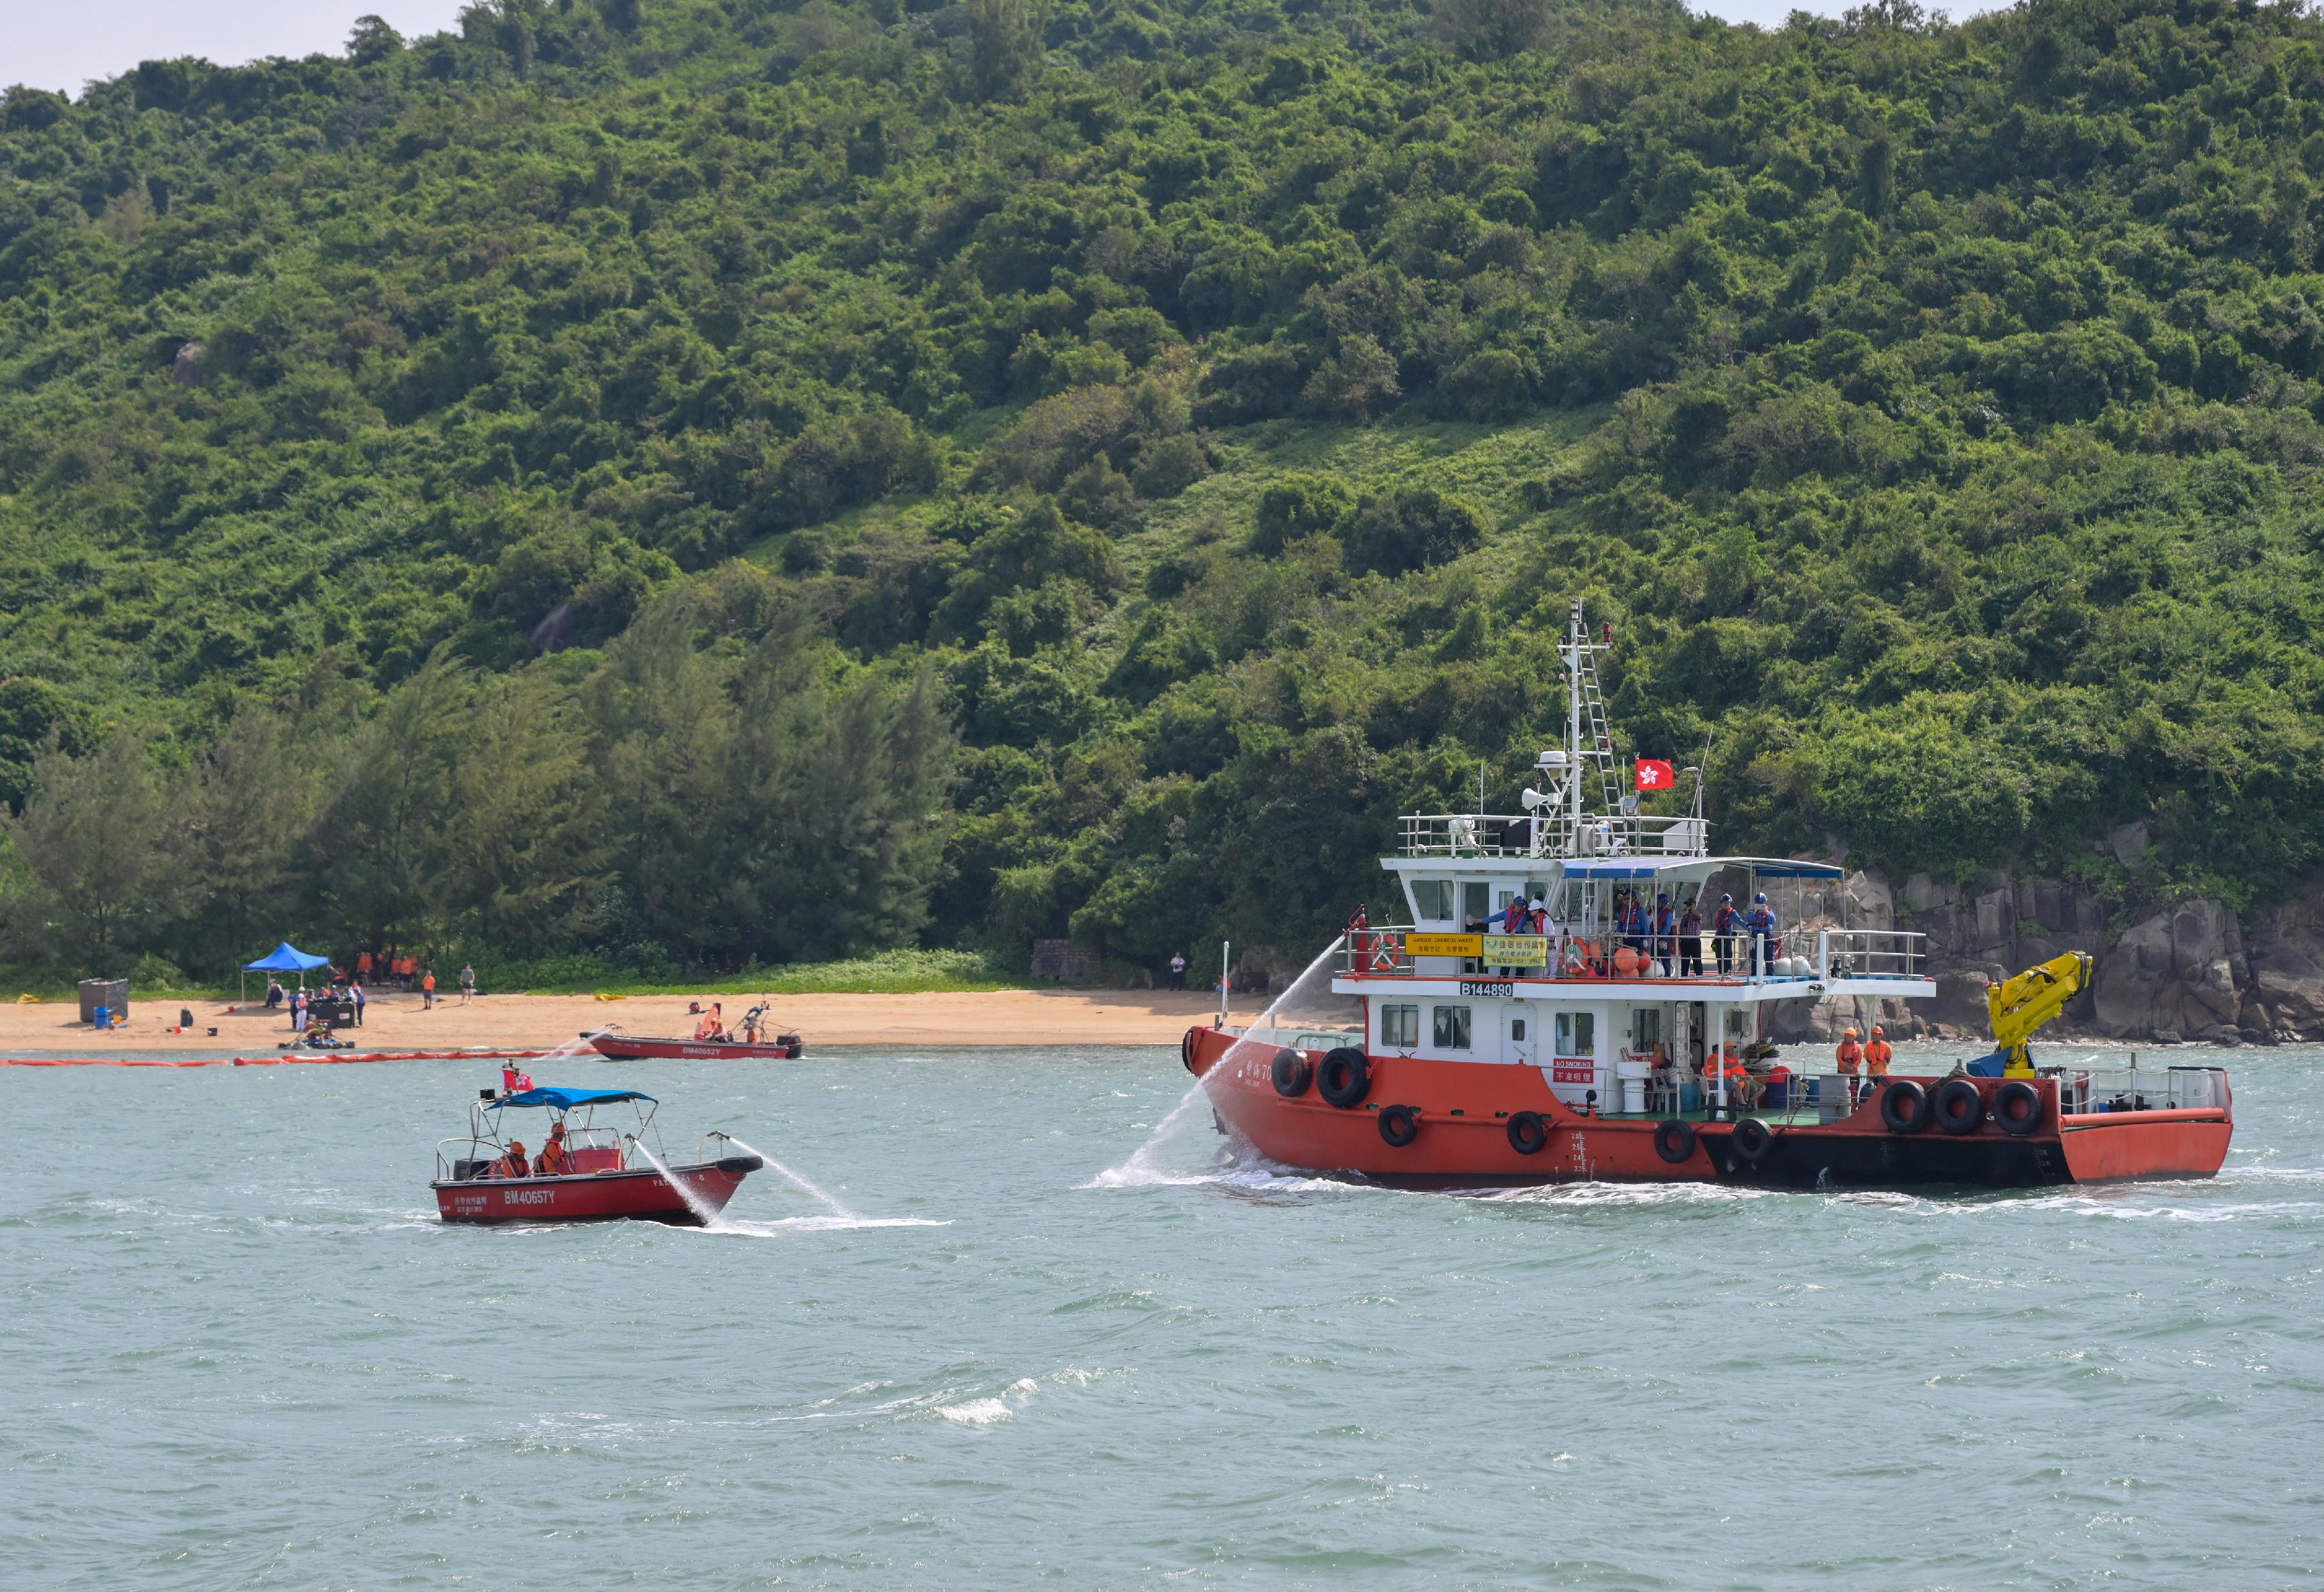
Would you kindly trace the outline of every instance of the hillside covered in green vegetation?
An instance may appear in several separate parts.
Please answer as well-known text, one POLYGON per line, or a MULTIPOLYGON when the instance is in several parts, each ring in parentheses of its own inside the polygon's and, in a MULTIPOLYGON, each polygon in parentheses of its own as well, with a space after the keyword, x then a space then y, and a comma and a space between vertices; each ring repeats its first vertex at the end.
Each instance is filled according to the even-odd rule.
POLYGON ((827 959, 890 945, 1004 946, 1064 932, 1118 960, 1150 961, 1222 935, 1296 954, 1370 895, 1395 813, 1475 791, 1504 807, 1563 711, 1553 642, 1574 598, 1618 640, 1607 682, 1625 752, 1711 759, 1712 814, 1727 847, 1849 846, 1851 860, 1958 879, 2004 860, 2118 884, 2089 841, 2138 820, 2154 842, 2142 888, 2281 896, 2319 861, 2324 518, 2308 505, 2324 449, 2324 24, 2295 9, 2194 0, 2074 0, 1941 25, 1904 1, 1764 34, 1643 0, 1056 0, 1053 1, 490 0, 452 34, 407 41, 367 21, 342 56, 247 67, 152 61, 72 101, 19 87, 0 102, 0 759, 10 959, 79 969, 153 956, 208 974, 280 936, 677 970, 827 959))

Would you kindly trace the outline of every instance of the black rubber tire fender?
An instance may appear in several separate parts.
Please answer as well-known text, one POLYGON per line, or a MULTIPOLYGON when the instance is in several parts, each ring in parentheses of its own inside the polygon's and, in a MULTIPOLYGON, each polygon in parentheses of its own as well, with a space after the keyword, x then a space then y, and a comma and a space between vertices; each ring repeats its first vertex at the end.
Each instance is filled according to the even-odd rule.
POLYGON ((1674 1165, 1683 1164, 1693 1157, 1698 1141, 1694 1126, 1682 1118, 1666 1118, 1658 1124, 1654 1134, 1655 1147, 1659 1156, 1667 1164, 1674 1165))
POLYGON ((1392 1147, 1404 1147, 1412 1144, 1418 1136, 1421 1118, 1418 1108, 1406 1104, 1395 1104, 1384 1108, 1379 1112, 1378 1124, 1380 1137, 1392 1147))
POLYGON ((1908 1080, 1895 1080, 1886 1084, 1880 1094, 1880 1114, 1885 1126, 1893 1133, 1902 1135, 1920 1133, 1927 1127, 1930 1118, 1930 1107, 1927 1095, 1917 1083, 1908 1080))
POLYGON ((1966 1078, 1950 1078, 1940 1085, 1931 1100, 1931 1114, 1937 1127, 1950 1135, 1965 1136, 1977 1132, 1985 1112, 1983 1097, 1976 1083, 1966 1078))
POLYGON ((1194 1063, 1200 1043, 1200 1036, 1205 1031, 1198 1026, 1188 1028, 1182 1040, 1182 1063, 1190 1074, 1195 1071, 1194 1063))
POLYGON ((1993 1102, 1992 1117, 2005 1133, 2014 1136, 2025 1136, 2037 1130, 2045 1119, 2046 1107, 2039 1088, 2022 1079, 2006 1081, 1997 1092, 1993 1102))
POLYGON ((1775 1136, 1774 1130, 1764 1120, 1755 1117, 1746 1117, 1737 1122, 1729 1136, 1729 1150, 1734 1158, 1748 1166, 1756 1166, 1764 1161, 1773 1146, 1775 1136))
POLYGON ((1270 1070, 1274 1087, 1277 1093, 1286 1099, 1295 1099, 1305 1094, 1313 1081, 1314 1071, 1313 1064, 1297 1050, 1285 1046, 1272 1059, 1270 1070))
POLYGON ((1336 1109, 1348 1109, 1361 1105, 1370 1092, 1372 1080, 1368 1058, 1363 1051, 1354 1046, 1342 1046, 1326 1053, 1317 1069, 1316 1088, 1325 1101, 1336 1109))
POLYGON ((1539 1113, 1530 1110, 1520 1110, 1510 1117, 1506 1129, 1511 1147, 1518 1154, 1528 1156, 1537 1154, 1547 1146, 1548 1131, 1545 1119, 1539 1113))

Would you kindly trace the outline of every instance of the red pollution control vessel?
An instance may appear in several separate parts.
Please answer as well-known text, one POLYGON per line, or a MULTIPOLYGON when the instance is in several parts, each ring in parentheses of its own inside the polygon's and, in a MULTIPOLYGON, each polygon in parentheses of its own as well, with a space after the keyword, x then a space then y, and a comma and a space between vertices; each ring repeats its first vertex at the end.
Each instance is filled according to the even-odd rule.
MULTIPOLYGON (((705 1149, 731 1147, 723 1132, 706 1134, 693 1164, 661 1165, 644 1151, 640 1137, 651 1129, 653 1097, 629 1090, 531 1088, 505 1095, 485 1089, 471 1108, 471 1135, 439 1142, 434 1189, 443 1221, 484 1224, 648 1219, 677 1225, 705 1226, 724 1209, 747 1175, 765 1165, 755 1154, 739 1153, 706 1157, 705 1149), (512 1138, 503 1141, 502 1110, 547 1109, 565 1129, 566 1170, 555 1175, 506 1175, 512 1138), (638 1102, 637 1126, 632 1132, 594 1124, 595 1109, 622 1102, 638 1102)), ((530 1146, 536 1155, 548 1136, 530 1146)))
POLYGON ((1565 748, 1542 753, 1521 814, 1407 814, 1398 852, 1382 860, 1409 918, 1398 927, 1360 923, 1327 952, 1328 987, 1313 972, 1252 1029, 1193 1028, 1182 1050, 1223 1125, 1278 1164, 1408 1186, 1483 1186, 1573 1180, 1715 1181, 1795 1188, 1932 1185, 2013 1187, 2215 1175, 2234 1131, 2229 1079, 2219 1066, 2038 1066, 1998 1054, 1946 1072, 1868 1077, 1790 1063, 1769 1040, 1769 1012, 1783 1001, 1852 1002, 1862 1031, 1935 993, 1922 934, 1849 926, 1840 870, 1826 863, 1711 853, 1700 772, 1647 764, 1623 779, 1596 684, 1593 641, 1576 605, 1563 651, 1570 701, 1565 748), (1692 810, 1668 816, 1641 812, 1641 793, 1667 788, 1679 772, 1695 775, 1692 810))

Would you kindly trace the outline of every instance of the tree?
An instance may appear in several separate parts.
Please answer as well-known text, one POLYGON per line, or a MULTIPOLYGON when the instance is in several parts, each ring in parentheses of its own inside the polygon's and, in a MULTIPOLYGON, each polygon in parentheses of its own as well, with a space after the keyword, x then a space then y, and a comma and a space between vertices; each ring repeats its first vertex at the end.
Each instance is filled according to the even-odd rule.
POLYGON ((356 66, 370 66, 391 58, 404 48, 403 37, 383 18, 375 14, 365 14, 356 19, 348 38, 347 53, 350 61, 356 66))
POLYGON ((312 922, 302 864, 318 807, 318 761, 306 752, 319 740, 328 740, 335 726, 312 720, 296 725, 286 713, 248 707, 239 713, 216 744, 198 759, 181 785, 170 839, 171 863, 187 895, 172 940, 174 962, 189 970, 222 971, 312 922))
POLYGON ((975 99, 985 101, 1015 97, 1030 79, 1041 59, 1041 42, 1028 0, 967 0, 964 8, 967 78, 975 99))
POLYGON ((20 938, 35 957, 46 959, 61 951, 88 975, 109 975, 124 970, 133 952, 151 947, 152 936, 168 922, 176 903, 166 841, 168 805, 143 739, 122 732, 84 758, 73 758, 52 742, 32 763, 32 792, 20 815, 5 820, 5 833, 23 868, 25 890, 9 904, 20 938))

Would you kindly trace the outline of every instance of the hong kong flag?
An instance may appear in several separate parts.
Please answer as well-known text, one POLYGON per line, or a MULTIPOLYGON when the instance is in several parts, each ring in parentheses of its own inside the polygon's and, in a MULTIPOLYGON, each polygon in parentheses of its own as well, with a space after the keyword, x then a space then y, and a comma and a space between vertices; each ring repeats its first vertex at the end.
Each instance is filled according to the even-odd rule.
POLYGON ((1636 761, 1635 784, 1638 791, 1669 790, 1675 787, 1675 768, 1668 760, 1639 759, 1636 761))

